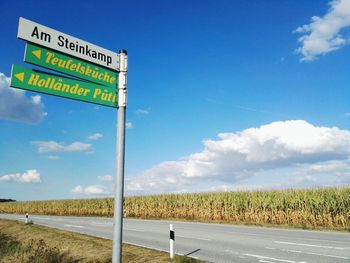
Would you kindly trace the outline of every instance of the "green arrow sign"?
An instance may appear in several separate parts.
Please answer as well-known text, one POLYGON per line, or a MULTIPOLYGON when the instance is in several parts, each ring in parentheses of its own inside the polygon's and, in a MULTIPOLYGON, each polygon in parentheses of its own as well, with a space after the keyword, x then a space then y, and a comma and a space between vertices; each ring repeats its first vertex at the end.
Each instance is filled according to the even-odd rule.
POLYGON ((118 92, 116 88, 112 89, 99 85, 87 82, 72 79, 55 75, 48 74, 17 65, 12 65, 11 83, 11 87, 43 93, 77 100, 113 107, 117 107, 117 102, 118 92))
POLYGON ((108 87, 115 88, 117 87, 118 74, 115 72, 107 69, 93 64, 88 62, 82 61, 66 55, 35 45, 28 43, 27 42, 25 52, 25 56, 24 60, 27 62, 50 69, 56 71, 60 72, 103 85, 108 87))

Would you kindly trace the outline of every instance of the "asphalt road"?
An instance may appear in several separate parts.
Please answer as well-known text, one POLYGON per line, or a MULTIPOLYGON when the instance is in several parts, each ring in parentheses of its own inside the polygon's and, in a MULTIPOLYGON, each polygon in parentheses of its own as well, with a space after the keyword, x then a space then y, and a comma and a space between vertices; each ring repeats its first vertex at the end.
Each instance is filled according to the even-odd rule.
MULTIPOLYGON (((188 222, 124 219, 124 242, 165 251, 169 251, 169 224, 173 223, 175 230, 175 239, 176 253, 190 256, 212 262, 275 263, 350 263, 350 233, 312 231, 240 226, 216 224, 192 223, 188 222)), ((29 217, 37 224, 87 234, 104 238, 112 239, 112 230, 113 222, 111 218, 84 217, 42 216, 33 215, 29 217)), ((24 221, 24 215, 16 215, 0 214, 0 218, 4 218, 24 221)))

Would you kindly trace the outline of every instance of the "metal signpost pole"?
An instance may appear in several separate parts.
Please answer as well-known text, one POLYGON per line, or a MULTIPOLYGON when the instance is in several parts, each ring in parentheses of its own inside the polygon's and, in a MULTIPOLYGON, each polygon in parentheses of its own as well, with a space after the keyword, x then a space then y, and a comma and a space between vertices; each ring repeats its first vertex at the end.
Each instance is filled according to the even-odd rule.
POLYGON ((116 171, 115 189, 114 212, 114 223, 113 242, 112 259, 112 263, 122 263, 122 241, 123 219, 123 208, 124 186, 124 167, 125 145, 125 128, 126 106, 127 91, 126 87, 127 75, 127 53, 124 49, 119 52, 120 62, 118 86, 119 89, 118 102, 119 107, 118 112, 117 135, 117 148, 116 171))

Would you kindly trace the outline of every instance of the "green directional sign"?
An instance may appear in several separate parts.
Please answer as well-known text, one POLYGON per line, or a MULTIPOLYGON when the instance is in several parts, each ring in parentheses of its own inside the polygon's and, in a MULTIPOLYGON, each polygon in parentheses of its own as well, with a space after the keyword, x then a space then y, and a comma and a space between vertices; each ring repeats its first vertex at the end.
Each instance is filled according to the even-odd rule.
POLYGON ((43 93, 77 100, 113 107, 117 107, 118 90, 116 88, 112 89, 100 85, 59 76, 45 73, 17 65, 12 65, 11 83, 11 87, 43 93))
POLYGON ((100 66, 71 57, 58 52, 53 51, 49 49, 32 44, 28 43, 26 45, 24 61, 30 63, 47 68, 70 75, 112 88, 117 88, 118 77, 117 72, 112 71, 100 66))

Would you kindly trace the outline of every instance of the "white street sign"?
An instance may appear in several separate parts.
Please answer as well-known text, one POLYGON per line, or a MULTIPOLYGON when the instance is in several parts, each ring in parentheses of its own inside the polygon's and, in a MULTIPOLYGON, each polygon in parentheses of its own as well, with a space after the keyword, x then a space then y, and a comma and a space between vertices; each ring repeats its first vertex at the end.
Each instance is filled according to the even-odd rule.
POLYGON ((18 38, 67 54, 81 59, 89 61, 94 63, 117 71, 119 67, 119 54, 100 47, 98 46, 66 34, 47 27, 31 21, 24 18, 20 17, 18 31, 18 38))

